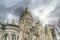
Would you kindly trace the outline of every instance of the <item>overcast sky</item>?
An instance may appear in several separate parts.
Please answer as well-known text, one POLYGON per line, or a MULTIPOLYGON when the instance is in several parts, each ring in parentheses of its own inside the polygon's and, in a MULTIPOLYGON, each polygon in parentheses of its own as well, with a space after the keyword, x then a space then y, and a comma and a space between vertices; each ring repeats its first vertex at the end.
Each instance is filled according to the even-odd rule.
POLYGON ((15 22, 18 22, 19 18, 23 11, 26 6, 28 7, 28 9, 31 13, 34 19, 34 21, 36 21, 40 20, 42 23, 43 24, 49 24, 47 23, 52 24, 53 24, 53 20, 54 22, 54 24, 58 26, 59 27, 60 27, 59 23, 60 24, 59 20, 60 22, 60 0, 0 0, 0 22, 6 22, 8 19, 10 23, 14 18, 15 22))

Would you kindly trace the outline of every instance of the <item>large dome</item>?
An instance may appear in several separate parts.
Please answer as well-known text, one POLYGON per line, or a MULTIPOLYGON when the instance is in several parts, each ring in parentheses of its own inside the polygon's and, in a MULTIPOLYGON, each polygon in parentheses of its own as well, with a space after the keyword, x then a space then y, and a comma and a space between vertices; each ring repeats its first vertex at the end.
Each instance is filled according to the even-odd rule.
POLYGON ((23 10, 21 17, 20 15, 20 19, 22 19, 26 17, 28 18, 26 19, 30 19, 33 20, 33 18, 31 14, 28 10, 28 8, 25 8, 24 12, 23 10))

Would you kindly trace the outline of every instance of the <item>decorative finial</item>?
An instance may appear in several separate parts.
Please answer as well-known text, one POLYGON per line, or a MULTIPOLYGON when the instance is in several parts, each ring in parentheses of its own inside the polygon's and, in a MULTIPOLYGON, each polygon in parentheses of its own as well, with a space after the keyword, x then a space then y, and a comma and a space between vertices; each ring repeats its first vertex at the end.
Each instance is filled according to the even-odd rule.
POLYGON ((27 6, 25 10, 27 13, 28 9, 27 6))
POLYGON ((12 21, 12 25, 13 23, 15 26, 14 18, 12 21))
POLYGON ((9 20, 10 19, 7 19, 7 25, 9 20))
POLYGON ((26 6, 26 10, 27 12, 27 8, 26 6))

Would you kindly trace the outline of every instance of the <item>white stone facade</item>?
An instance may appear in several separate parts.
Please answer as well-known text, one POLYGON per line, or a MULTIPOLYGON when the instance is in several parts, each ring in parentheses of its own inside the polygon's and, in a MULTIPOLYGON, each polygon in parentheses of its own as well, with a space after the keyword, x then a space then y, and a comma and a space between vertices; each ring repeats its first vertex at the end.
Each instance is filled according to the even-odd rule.
POLYGON ((44 28, 40 22, 39 21, 36 23, 34 23, 33 18, 29 11, 27 9, 27 7, 25 11, 23 11, 23 13, 20 18, 19 23, 20 24, 16 25, 13 20, 12 24, 9 24, 7 23, 8 24, 0 23, 0 40, 55 40, 51 37, 53 37, 51 32, 50 28, 44 28), (46 29, 47 29, 47 30, 46 31, 46 29), (48 34, 48 35, 47 36, 47 34, 48 34))

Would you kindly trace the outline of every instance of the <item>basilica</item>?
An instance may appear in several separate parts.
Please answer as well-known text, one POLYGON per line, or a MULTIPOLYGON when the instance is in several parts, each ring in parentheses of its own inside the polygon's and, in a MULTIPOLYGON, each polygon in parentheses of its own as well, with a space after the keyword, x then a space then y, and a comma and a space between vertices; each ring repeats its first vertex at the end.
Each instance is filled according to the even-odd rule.
POLYGON ((44 28, 43 25, 39 22, 41 21, 39 21, 35 23, 34 24, 33 18, 31 14, 28 10, 27 8, 22 12, 22 16, 21 14, 18 25, 17 26, 14 22, 14 19, 11 24, 7 23, 0 23, 0 40, 57 40, 55 30, 52 26, 53 25, 46 25, 44 28))

